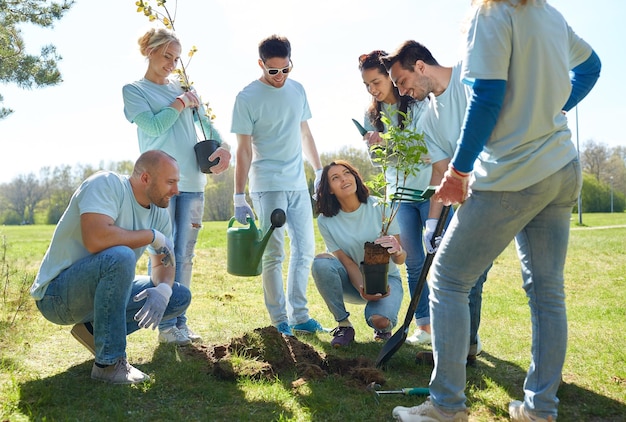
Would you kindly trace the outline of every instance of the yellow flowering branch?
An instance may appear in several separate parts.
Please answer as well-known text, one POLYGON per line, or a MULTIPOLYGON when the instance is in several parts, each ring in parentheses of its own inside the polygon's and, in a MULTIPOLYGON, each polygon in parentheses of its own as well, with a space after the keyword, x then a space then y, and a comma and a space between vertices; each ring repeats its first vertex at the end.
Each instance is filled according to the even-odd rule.
MULTIPOLYGON (((150 22, 161 22, 166 28, 175 32, 174 22, 176 17, 177 3, 174 9, 174 14, 173 18, 165 4, 167 0, 156 0, 156 8, 151 7, 150 1, 139 0, 134 3, 137 7, 137 12, 142 13, 148 18, 150 22)), ((188 68, 192 58, 197 51, 197 47, 193 45, 188 53, 188 60, 186 65, 180 60, 180 68, 176 68, 173 72, 177 75, 181 83, 181 87, 186 91, 190 90, 193 84, 190 80, 187 74, 186 67, 188 68)), ((205 115, 211 122, 216 118, 208 102, 203 103, 205 110, 205 115)), ((200 124, 204 135, 204 128, 201 121, 200 124)))

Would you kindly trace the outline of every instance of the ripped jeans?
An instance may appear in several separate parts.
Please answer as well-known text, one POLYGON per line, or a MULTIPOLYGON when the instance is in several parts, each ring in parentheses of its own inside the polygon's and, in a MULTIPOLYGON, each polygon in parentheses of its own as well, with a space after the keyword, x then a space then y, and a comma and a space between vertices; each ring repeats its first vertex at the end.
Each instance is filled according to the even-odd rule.
MULTIPOLYGON (((179 194, 171 198, 168 209, 173 227, 173 237, 175 250, 176 268, 175 281, 188 288, 190 288, 195 247, 199 232, 202 226, 202 220, 204 209, 204 192, 180 192, 179 194)), ((186 326, 187 319, 185 312, 175 319, 163 320, 159 326, 160 331, 166 330, 174 326, 181 327, 186 326)))
POLYGON ((390 320, 390 325, 386 331, 391 331, 398 322, 398 314, 403 296, 402 282, 398 272, 389 274, 388 281, 390 288, 390 295, 377 301, 365 301, 350 281, 346 269, 337 258, 323 255, 318 255, 314 260, 312 266, 312 275, 320 294, 326 303, 328 308, 337 322, 345 320, 351 315, 346 308, 346 303, 364 305, 364 316, 368 325, 373 328, 372 317, 377 314, 390 320))

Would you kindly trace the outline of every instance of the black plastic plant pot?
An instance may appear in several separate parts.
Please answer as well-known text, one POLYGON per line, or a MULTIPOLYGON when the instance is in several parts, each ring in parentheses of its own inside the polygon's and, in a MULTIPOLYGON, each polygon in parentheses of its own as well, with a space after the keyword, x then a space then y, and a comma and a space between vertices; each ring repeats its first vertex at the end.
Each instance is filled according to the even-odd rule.
POLYGON ((209 162, 209 158, 220 146, 219 142, 215 140, 205 140, 199 142, 195 144, 194 148, 198 165, 202 173, 206 173, 207 174, 212 173, 210 168, 215 165, 219 162, 219 158, 209 162))
POLYGON ((363 278, 364 292, 371 295, 379 293, 383 295, 387 293, 388 287, 388 274, 389 264, 374 264, 372 265, 361 263, 360 267, 363 278))

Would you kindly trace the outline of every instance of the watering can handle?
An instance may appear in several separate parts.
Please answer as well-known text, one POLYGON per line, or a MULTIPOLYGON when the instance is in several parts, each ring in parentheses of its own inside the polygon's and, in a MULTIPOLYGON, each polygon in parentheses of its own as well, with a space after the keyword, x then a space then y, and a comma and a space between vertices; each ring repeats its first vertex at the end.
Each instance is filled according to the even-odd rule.
MULTIPOLYGON (((256 226, 253 219, 249 217, 247 219, 250 229, 256 230, 256 226)), ((229 221, 228 228, 231 228, 233 224, 237 221, 235 217, 233 215, 229 221)))

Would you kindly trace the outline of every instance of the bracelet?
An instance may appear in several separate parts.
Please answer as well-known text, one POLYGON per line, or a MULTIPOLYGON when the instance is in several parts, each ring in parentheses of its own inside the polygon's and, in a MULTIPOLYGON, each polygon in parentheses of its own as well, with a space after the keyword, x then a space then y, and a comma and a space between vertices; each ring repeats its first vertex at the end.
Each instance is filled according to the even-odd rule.
POLYGON ((400 256, 404 251, 405 250, 401 247, 403 246, 400 246, 400 249, 394 253, 396 256, 400 256))
POLYGON ((458 171, 455 167, 451 166, 452 171, 455 173, 459 176, 464 178, 469 176, 469 174, 465 174, 458 171))
POLYGON ((179 97, 175 98, 180 101, 182 103, 183 107, 183 109, 186 108, 186 105, 184 101, 179 97))

